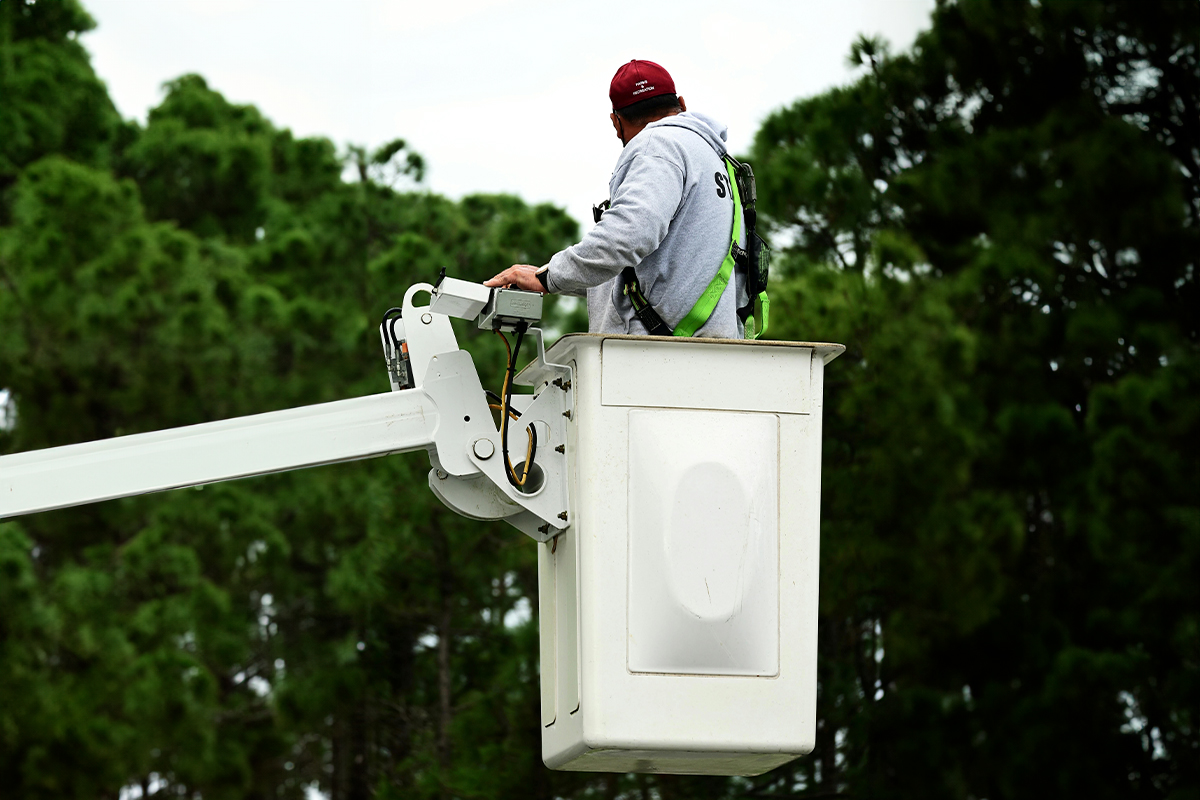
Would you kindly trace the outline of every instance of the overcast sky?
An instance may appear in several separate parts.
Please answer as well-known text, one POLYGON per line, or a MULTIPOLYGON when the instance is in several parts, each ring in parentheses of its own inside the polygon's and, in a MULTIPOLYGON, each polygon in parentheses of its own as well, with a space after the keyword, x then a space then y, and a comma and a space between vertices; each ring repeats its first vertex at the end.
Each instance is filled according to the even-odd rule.
POLYGON ((607 183, 621 146, 609 124, 608 85, 617 67, 632 58, 655 60, 668 69, 689 106, 729 124, 729 147, 734 154, 745 152, 759 123, 770 111, 853 78, 845 57, 857 34, 883 35, 897 51, 908 47, 927 22, 934 0, 803 0, 730 3, 702 1, 574 2, 539 0, 338 0, 83 0, 99 27, 83 39, 121 114, 144 121, 147 110, 159 102, 163 82, 192 71, 234 102, 256 104, 275 124, 301 136, 326 135, 341 147, 350 142, 372 147, 401 136, 428 160, 427 187, 455 198, 471 192, 513 192, 530 202, 553 201, 590 227, 590 204, 607 197, 607 183))

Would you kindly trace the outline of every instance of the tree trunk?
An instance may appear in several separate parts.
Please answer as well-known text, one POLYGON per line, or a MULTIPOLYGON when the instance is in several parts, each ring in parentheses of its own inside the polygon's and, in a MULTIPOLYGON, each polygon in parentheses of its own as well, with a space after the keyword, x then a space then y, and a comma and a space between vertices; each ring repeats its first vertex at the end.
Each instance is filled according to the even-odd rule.
POLYGON ((443 595, 441 615, 438 628, 438 677, 439 699, 438 734, 438 756, 440 765, 446 770, 450 764, 450 730, 452 719, 450 658, 450 644, 451 602, 448 595, 443 595))
POLYGON ((368 773, 369 762, 368 743, 368 698, 365 692, 352 716, 349 737, 351 748, 351 755, 349 767, 349 781, 347 800, 370 800, 370 787, 368 773))
POLYGON ((342 777, 344 773, 342 737, 342 726, 339 719, 335 719, 331 736, 331 755, 332 767, 330 781, 330 800, 344 800, 345 795, 342 789, 342 777))
POLYGON ((437 656, 439 701, 437 734, 437 751, 439 763, 444 772, 449 769, 451 762, 450 732, 452 721, 451 642, 452 637, 451 624, 452 620, 454 580, 450 560, 450 547, 445 531, 435 524, 434 540, 438 571, 441 608, 438 623, 438 649, 437 656))

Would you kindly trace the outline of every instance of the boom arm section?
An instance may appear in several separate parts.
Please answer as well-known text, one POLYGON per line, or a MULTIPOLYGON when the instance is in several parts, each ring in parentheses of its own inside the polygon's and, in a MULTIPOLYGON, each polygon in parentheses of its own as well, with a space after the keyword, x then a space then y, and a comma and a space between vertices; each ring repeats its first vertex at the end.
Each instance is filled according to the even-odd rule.
POLYGON ((427 448, 432 445, 437 423, 436 407, 424 391, 417 389, 357 398, 172 429, 10 455, 0 459, 0 518, 173 489, 427 448))
MULTIPOLYGON (((395 389, 388 393, 226 420, 0 457, 0 519, 129 496, 422 449, 428 450, 432 467, 428 482, 437 497, 454 512, 476 519, 504 519, 539 542, 553 538, 568 527, 569 474, 565 441, 572 400, 570 367, 547 363, 540 329, 532 328, 539 352, 526 372, 536 392, 523 407, 516 436, 532 425, 543 444, 535 463, 538 483, 522 487, 511 486, 502 462, 502 442, 470 354, 459 349, 449 318, 431 306, 415 306, 414 295, 426 291, 443 308, 476 314, 484 307, 487 288, 450 279, 440 288, 420 283, 406 292, 402 312, 410 389, 395 381, 396 353, 385 331, 385 353, 395 389)), ((500 318, 494 309, 488 319, 500 318)))

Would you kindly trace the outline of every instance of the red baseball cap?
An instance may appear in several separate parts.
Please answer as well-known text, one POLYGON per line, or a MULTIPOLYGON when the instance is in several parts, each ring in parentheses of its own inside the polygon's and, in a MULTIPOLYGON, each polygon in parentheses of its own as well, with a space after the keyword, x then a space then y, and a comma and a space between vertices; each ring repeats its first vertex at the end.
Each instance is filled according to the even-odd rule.
POLYGON ((658 64, 650 61, 635 59, 621 66, 614 76, 610 85, 610 95, 613 111, 617 111, 638 102, 657 96, 676 93, 674 82, 666 70, 658 64))

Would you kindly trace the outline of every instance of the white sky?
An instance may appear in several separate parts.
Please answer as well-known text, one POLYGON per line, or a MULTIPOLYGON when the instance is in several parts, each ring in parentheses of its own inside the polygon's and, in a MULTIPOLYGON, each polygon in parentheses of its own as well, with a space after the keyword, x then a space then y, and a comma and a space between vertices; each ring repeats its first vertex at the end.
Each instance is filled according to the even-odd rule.
POLYGON ((326 135, 341 147, 350 142, 373 147, 400 136, 427 159, 427 187, 455 198, 471 192, 513 192, 529 202, 549 201, 564 207, 588 229, 591 204, 607 196, 607 182, 621 147, 608 120, 608 85, 617 67, 632 58, 653 59, 668 69, 689 106, 729 124, 730 151, 744 154, 761 120, 772 110, 851 79, 845 56, 857 34, 883 35, 896 51, 908 48, 919 29, 926 28, 934 0, 745 0, 737 5, 707 0, 575 2, 540 0, 141 0, 83 0, 99 27, 83 39, 121 114, 144 121, 147 110, 161 101, 161 83, 189 72, 198 73, 233 102, 256 104, 275 124, 301 136, 326 135))

